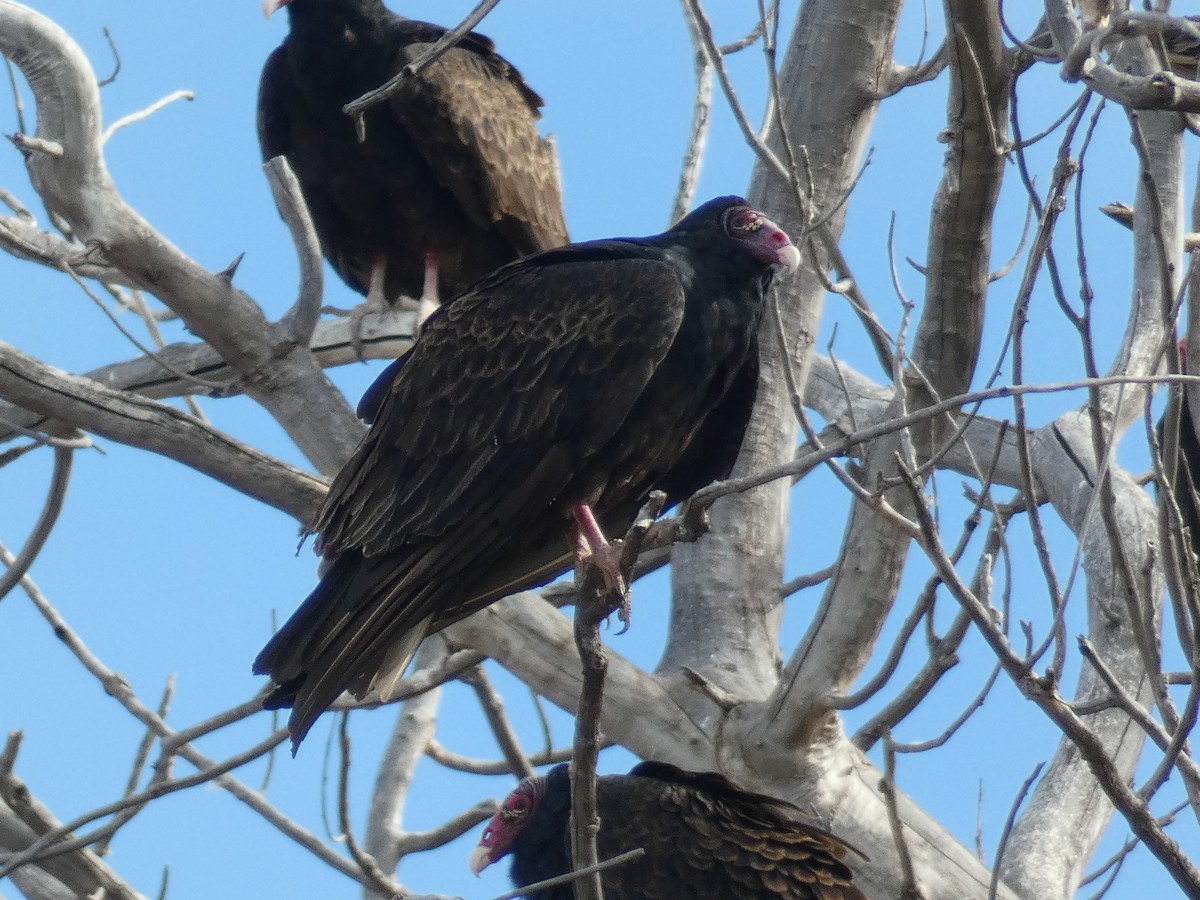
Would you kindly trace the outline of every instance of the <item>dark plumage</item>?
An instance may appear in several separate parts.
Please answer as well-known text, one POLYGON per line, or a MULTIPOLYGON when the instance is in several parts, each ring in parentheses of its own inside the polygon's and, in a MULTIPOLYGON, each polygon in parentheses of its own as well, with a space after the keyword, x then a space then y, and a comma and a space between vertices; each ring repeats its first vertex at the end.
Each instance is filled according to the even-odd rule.
POLYGON ((435 254, 442 296, 453 296, 502 264, 568 241, 553 145, 539 137, 536 125, 542 101, 486 37, 472 32, 431 66, 404 81, 400 92, 365 112, 365 142, 358 141, 354 124, 341 107, 385 82, 434 44, 447 29, 393 14, 378 0, 263 0, 266 15, 286 5, 291 32, 264 64, 258 103, 258 134, 264 159, 286 155, 299 181, 326 258, 350 288, 367 295, 377 266, 384 275, 380 299, 422 295, 426 253, 435 254))
MULTIPOLYGON (((1169 384, 1167 406, 1157 426, 1158 441, 1164 456, 1163 465, 1170 488, 1169 495, 1177 506, 1183 531, 1177 543, 1169 534, 1166 544, 1168 557, 1186 584, 1191 580, 1191 567, 1200 563, 1200 444, 1194 427, 1185 384, 1169 384), (1191 554, 1189 559, 1174 559, 1177 548, 1191 554), (1173 448, 1178 450, 1174 456, 1168 455, 1173 448)), ((1182 372, 1187 373, 1186 340, 1179 343, 1179 351, 1182 372)), ((1165 524, 1173 530, 1173 518, 1164 508, 1165 524)), ((1168 495, 1159 486, 1160 508, 1168 495)), ((1174 586, 1176 581, 1172 576, 1168 581, 1174 586)))
POLYGON ((320 713, 345 689, 360 697, 373 689, 386 700, 420 640, 508 594, 542 584, 567 570, 584 521, 591 511, 606 534, 623 534, 652 490, 664 490, 671 505, 727 474, 736 459, 757 387, 758 333, 766 289, 776 269, 796 267, 800 254, 780 229, 736 196, 710 201, 661 235, 577 244, 533 256, 500 269, 430 317, 412 352, 391 365, 363 398, 359 412, 373 423, 362 444, 335 480, 314 526, 329 567, 316 589, 259 655, 254 671, 270 674, 277 686, 267 706, 294 706, 289 726, 297 744, 320 713))
MULTIPOLYGON (((664 763, 643 762, 625 776, 602 776, 597 783, 597 806, 601 821, 597 850, 602 860, 640 846, 646 855, 601 873, 605 900, 863 900, 866 896, 852 885, 852 873, 843 860, 849 845, 822 830, 800 821, 801 811, 785 801, 743 790, 720 774, 688 772, 664 763)), ((525 779, 506 799, 471 856, 470 865, 475 874, 511 852, 511 878, 517 889, 570 871, 570 783, 566 763, 541 776, 525 779)), ((573 900, 570 884, 525 895, 532 900, 573 900)))

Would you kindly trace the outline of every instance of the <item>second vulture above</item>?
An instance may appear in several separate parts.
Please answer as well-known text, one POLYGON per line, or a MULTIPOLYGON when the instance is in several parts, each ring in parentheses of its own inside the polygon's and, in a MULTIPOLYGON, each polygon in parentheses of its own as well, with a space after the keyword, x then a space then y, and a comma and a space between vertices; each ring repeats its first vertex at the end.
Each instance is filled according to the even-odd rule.
POLYGON ((421 639, 509 594, 543 584, 570 568, 572 553, 605 555, 607 535, 623 535, 652 490, 664 491, 671 506, 730 472, 738 454, 757 388, 759 327, 773 274, 797 267, 800 254, 783 231, 739 196, 709 201, 661 235, 580 243, 536 255, 500 268, 430 318, 411 352, 393 363, 363 397, 358 413, 373 424, 359 447, 334 481, 314 526, 326 567, 320 583, 257 657, 254 671, 271 676, 276 686, 265 705, 294 708, 288 723, 295 746, 342 691, 389 699, 421 639))
POLYGON ((552 145, 540 137, 537 126, 542 100, 484 36, 471 32, 430 66, 402 80, 397 93, 364 111, 362 141, 342 106, 383 84, 430 49, 447 29, 394 14, 379 0, 263 0, 265 15, 286 6, 291 32, 265 63, 259 88, 258 133, 264 159, 285 155, 298 178, 326 259, 350 287, 380 303, 394 303, 399 296, 423 296, 427 264, 434 264, 442 295, 450 298, 499 266, 518 258, 567 243, 556 159, 552 145))

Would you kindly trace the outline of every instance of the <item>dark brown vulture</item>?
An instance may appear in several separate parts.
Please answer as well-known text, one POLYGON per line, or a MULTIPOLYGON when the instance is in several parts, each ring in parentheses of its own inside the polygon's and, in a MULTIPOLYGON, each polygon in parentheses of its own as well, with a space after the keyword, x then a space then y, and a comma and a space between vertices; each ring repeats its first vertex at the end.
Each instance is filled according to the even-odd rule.
MULTIPOLYGON (((1178 543, 1170 538, 1166 542, 1168 558, 1173 568, 1181 575, 1184 584, 1190 583, 1191 566, 1200 563, 1200 444, 1194 427, 1185 384, 1168 385, 1168 401, 1166 409, 1157 426, 1157 435, 1164 457, 1163 464, 1170 487, 1169 495, 1178 507, 1183 532, 1178 543), (1176 435, 1178 453, 1173 457, 1166 456, 1172 448, 1168 443, 1168 434, 1176 435), (1177 548, 1191 552, 1197 561, 1175 559, 1177 548)), ((1161 513, 1168 528, 1172 528, 1174 518, 1162 506, 1168 494, 1159 487, 1159 497, 1161 513)), ((1182 371, 1187 372, 1186 340, 1180 342, 1179 351, 1182 371)), ((1174 589, 1178 583, 1172 576, 1168 581, 1174 589)))
POLYGON ((326 565, 320 583, 257 657, 253 668, 276 682, 267 708, 293 707, 289 727, 296 747, 316 718, 344 691, 388 699, 421 639, 509 594, 545 583, 570 568, 573 550, 604 560, 605 534, 623 534, 652 490, 663 490, 672 505, 727 474, 736 460, 757 388, 758 334, 767 289, 777 271, 796 268, 800 254, 782 230, 738 196, 711 200, 661 235, 590 242, 548 251, 501 268, 431 316, 412 351, 391 365, 364 395, 358 411, 373 427, 334 481, 313 527, 326 565))
POLYGON ((542 101, 486 37, 471 32, 431 66, 405 80, 399 92, 365 112, 365 141, 359 142, 354 123, 341 107, 385 82, 431 47, 447 29, 393 14, 378 0, 263 0, 266 16, 286 5, 291 32, 267 60, 261 79, 258 106, 258 134, 264 159, 286 155, 300 183, 326 258, 348 286, 378 303, 423 295, 427 260, 434 263, 443 296, 453 296, 498 267, 525 255, 566 244, 567 236, 553 145, 539 137, 536 125, 542 101))
MULTIPOLYGON (((601 872, 605 900, 867 900, 852 883, 852 873, 843 860, 850 846, 827 832, 799 820, 802 811, 786 801, 743 790, 720 774, 688 772, 660 762, 643 762, 626 775, 600 776, 597 785, 597 808, 601 820, 597 850, 602 860, 636 848, 644 848, 644 856, 601 872)), ((571 871, 569 830, 570 792, 568 766, 562 763, 544 776, 527 777, 508 797, 488 825, 469 862, 474 874, 511 853, 511 880, 518 889, 571 871)), ((531 900, 574 900, 570 884, 523 895, 531 900)))

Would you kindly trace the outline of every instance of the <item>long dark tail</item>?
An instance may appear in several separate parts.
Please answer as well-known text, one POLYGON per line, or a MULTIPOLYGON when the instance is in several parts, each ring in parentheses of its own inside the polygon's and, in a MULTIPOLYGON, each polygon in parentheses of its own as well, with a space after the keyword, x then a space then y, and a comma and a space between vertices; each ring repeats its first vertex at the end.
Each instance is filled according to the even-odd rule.
POLYGON ((292 708, 288 723, 294 752, 317 718, 347 689, 360 698, 377 685, 381 673, 402 672, 428 629, 428 619, 405 614, 407 605, 401 599, 410 569, 393 559, 374 564, 352 551, 341 555, 302 604, 265 646, 253 663, 254 673, 270 675, 276 686, 264 701, 264 709, 292 708))

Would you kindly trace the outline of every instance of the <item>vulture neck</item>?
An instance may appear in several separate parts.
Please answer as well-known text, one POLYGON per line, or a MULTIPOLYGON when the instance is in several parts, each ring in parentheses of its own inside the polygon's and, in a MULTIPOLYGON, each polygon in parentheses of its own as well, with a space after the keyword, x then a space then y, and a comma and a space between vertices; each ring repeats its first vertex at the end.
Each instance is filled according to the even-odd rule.
MULTIPOLYGON (((293 76, 310 91, 318 91, 323 95, 336 100, 339 106, 384 83, 394 74, 395 49, 388 36, 388 22, 394 18, 379 0, 343 0, 337 3, 326 0, 295 0, 287 8, 290 18, 290 34, 287 41, 293 76)), ((323 111, 344 120, 347 128, 353 128, 351 121, 337 109, 323 111)))
POLYGON ((365 30, 374 27, 386 16, 386 10, 381 0, 341 0, 334 2, 327 0, 294 0, 286 8, 292 33, 312 36, 327 40, 331 32, 342 32, 345 40, 351 41, 363 34, 365 30))

